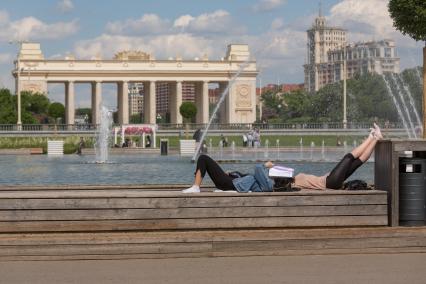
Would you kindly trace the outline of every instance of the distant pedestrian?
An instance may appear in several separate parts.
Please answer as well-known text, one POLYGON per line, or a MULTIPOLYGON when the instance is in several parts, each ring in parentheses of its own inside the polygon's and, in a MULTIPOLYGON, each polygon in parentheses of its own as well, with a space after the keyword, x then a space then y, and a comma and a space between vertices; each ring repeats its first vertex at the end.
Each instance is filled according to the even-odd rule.
POLYGON ((242 136, 243 143, 243 147, 247 147, 248 139, 247 140, 247 136, 248 135, 244 134, 242 136))

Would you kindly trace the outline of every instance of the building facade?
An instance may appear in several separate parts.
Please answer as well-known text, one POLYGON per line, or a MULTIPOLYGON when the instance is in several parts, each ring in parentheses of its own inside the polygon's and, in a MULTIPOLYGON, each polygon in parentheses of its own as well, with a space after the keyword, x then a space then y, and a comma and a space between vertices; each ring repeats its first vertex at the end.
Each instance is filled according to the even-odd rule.
POLYGON ((304 66, 305 82, 305 90, 309 92, 313 92, 317 91, 325 85, 343 80, 345 74, 347 79, 353 78, 356 74, 375 73, 379 74, 390 73, 399 73, 399 69, 400 60, 397 56, 395 42, 389 39, 378 41, 363 42, 347 44, 346 39, 346 30, 336 27, 330 27, 326 25, 325 19, 320 13, 311 29, 307 31, 308 42, 307 47, 307 62, 304 66), (346 73, 344 71, 346 67, 346 73))
POLYGON ((324 75, 323 66, 329 62, 328 52, 332 50, 339 49, 346 45, 346 30, 336 27, 327 26, 326 19, 322 15, 321 10, 313 25, 307 32, 307 61, 304 66, 305 82, 305 89, 310 92, 316 91, 326 84, 323 79, 324 75))
POLYGON ((226 56, 220 60, 209 60, 207 55, 193 60, 184 60, 179 57, 167 60, 157 60, 151 55, 144 56, 145 52, 133 57, 125 53, 118 54, 114 59, 107 60, 99 58, 88 60, 79 60, 70 55, 64 59, 44 59, 39 43, 22 43, 18 58, 15 62, 15 68, 12 73, 15 78, 17 94, 24 90, 28 90, 47 93, 47 84, 52 83, 64 83, 64 89, 66 116, 66 124, 75 124, 75 115, 74 88, 75 84, 90 84, 92 89, 91 99, 92 107, 92 124, 100 124, 100 104, 102 96, 102 83, 117 83, 118 124, 129 124, 129 83, 136 83, 143 84, 143 93, 144 123, 156 123, 157 111, 157 85, 163 82, 168 86, 168 106, 171 123, 182 123, 182 117, 179 112, 179 108, 183 100, 183 82, 190 82, 194 84, 194 100, 197 107, 196 123, 207 123, 209 119, 209 112, 208 83, 218 83, 220 90, 225 90, 230 81, 238 74, 230 87, 223 108, 222 123, 253 123, 256 118, 256 102, 255 87, 257 72, 256 61, 251 60, 248 45, 242 44, 234 44, 228 45, 226 56))

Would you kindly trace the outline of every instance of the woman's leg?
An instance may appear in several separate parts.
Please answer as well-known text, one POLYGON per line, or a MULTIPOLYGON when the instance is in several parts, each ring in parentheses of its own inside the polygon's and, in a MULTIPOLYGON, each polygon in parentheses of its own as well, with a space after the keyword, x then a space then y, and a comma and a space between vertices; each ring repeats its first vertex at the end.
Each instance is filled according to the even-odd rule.
POLYGON ((326 180, 326 184, 327 188, 338 189, 342 187, 343 183, 348 177, 352 175, 355 170, 359 168, 362 164, 368 160, 373 152, 378 140, 382 138, 379 127, 375 124, 375 129, 365 140, 361 145, 352 150, 352 152, 344 156, 343 158, 330 173, 326 180))
POLYGON ((218 189, 225 190, 236 190, 232 182, 233 178, 226 174, 215 161, 206 155, 202 155, 198 158, 197 165, 195 175, 194 185, 190 188, 183 191, 184 193, 195 192, 199 192, 200 190, 199 188, 206 173, 207 172, 215 185, 218 189))

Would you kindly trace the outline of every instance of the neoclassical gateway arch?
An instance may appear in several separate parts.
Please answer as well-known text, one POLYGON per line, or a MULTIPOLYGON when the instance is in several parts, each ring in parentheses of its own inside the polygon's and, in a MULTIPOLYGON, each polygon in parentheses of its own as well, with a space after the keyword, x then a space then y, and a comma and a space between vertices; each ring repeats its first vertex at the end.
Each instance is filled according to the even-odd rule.
POLYGON ((22 43, 18 58, 15 62, 15 68, 13 72, 18 92, 26 90, 47 93, 47 87, 49 83, 63 83, 65 87, 65 94, 66 124, 74 124, 75 100, 74 84, 83 83, 90 83, 92 87, 91 103, 92 107, 92 123, 97 125, 100 121, 100 104, 102 96, 102 83, 117 83, 118 124, 129 124, 128 89, 128 83, 144 83, 144 116, 145 123, 156 123, 156 82, 168 82, 170 91, 169 106, 171 123, 182 123, 182 118, 179 112, 179 108, 182 102, 182 82, 194 82, 196 87, 195 102, 197 106, 196 123, 208 123, 209 116, 208 83, 218 83, 221 93, 225 90, 230 80, 238 71, 243 63, 249 62, 231 87, 221 112, 221 123, 253 123, 256 118, 256 77, 258 73, 255 61, 250 61, 250 55, 248 45, 240 44, 229 44, 226 55, 222 60, 209 60, 206 56, 192 60, 185 60, 179 57, 167 60, 157 60, 147 53, 145 57, 135 59, 123 53, 117 54, 115 58, 110 60, 100 59, 82 60, 69 56, 64 59, 44 59, 39 43, 22 43))

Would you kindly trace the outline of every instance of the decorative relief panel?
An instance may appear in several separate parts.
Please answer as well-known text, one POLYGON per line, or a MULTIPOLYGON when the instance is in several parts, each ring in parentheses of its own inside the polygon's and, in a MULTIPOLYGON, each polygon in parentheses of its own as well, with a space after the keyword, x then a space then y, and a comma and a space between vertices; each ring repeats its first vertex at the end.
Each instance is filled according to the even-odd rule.
POLYGON ((46 93, 46 86, 44 82, 35 82, 21 81, 21 85, 20 87, 22 91, 29 91, 35 93, 46 93))
POLYGON ((236 106, 239 107, 250 107, 252 106, 251 95, 250 97, 251 92, 251 88, 250 85, 246 84, 239 84, 236 89, 237 96, 236 101, 236 106))

